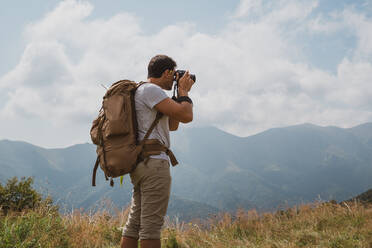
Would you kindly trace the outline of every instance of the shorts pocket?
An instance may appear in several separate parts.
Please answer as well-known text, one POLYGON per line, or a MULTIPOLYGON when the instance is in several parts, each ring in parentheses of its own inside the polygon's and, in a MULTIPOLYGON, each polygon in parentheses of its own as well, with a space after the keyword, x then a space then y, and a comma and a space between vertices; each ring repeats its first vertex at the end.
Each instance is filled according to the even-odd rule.
POLYGON ((165 160, 160 160, 158 161, 152 165, 151 165, 154 169, 158 170, 169 169, 169 162, 165 160))

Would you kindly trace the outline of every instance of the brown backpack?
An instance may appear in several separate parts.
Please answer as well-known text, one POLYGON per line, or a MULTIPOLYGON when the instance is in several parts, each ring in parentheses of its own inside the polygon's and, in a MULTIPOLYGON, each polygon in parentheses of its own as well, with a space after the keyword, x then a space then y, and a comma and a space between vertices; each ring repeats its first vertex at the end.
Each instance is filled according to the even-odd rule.
POLYGON ((113 178, 124 175, 133 171, 138 163, 149 158, 149 156, 159 154, 164 151, 170 158, 172 165, 176 165, 178 163, 172 152, 159 141, 155 139, 147 139, 163 115, 159 111, 141 143, 137 141, 137 122, 134 97, 136 91, 138 87, 146 82, 137 83, 127 80, 122 80, 113 84, 107 91, 103 98, 103 102, 98 117, 94 120, 90 133, 92 141, 97 147, 97 159, 93 171, 92 182, 92 186, 95 186, 96 172, 99 164, 104 173, 107 181, 110 176, 110 185, 113 186, 113 178))

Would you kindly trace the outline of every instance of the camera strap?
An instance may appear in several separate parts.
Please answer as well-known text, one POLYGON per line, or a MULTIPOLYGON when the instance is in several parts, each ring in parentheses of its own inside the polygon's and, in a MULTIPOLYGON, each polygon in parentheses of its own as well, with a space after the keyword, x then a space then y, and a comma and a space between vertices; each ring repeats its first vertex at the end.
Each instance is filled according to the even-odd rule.
POLYGON ((174 85, 173 90, 173 94, 172 99, 177 99, 178 97, 178 83, 177 81, 174 85))

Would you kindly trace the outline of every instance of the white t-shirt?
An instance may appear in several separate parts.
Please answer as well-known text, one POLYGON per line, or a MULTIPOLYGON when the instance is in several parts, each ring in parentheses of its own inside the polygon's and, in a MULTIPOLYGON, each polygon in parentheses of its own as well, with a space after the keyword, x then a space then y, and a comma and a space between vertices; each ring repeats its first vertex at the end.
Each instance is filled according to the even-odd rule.
MULTIPOLYGON (((137 118, 138 128, 138 141, 142 140, 156 117, 157 111, 154 107, 157 104, 168 97, 166 93, 158 85, 151 83, 145 83, 139 87, 136 91, 135 96, 135 105, 137 118)), ((159 122, 155 127, 149 137, 149 139, 157 139, 167 147, 170 148, 169 125, 169 116, 163 115, 159 122)), ((168 156, 163 152, 159 155, 153 155, 149 157, 154 158, 158 158, 162 159, 169 160, 168 156)))

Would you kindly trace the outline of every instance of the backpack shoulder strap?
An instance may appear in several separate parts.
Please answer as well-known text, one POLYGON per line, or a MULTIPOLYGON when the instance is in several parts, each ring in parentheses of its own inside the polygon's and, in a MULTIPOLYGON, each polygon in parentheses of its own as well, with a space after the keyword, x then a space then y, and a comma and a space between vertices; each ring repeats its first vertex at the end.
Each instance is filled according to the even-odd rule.
MULTIPOLYGON (((156 118, 155 119, 146 133, 143 139, 140 144, 143 144, 144 140, 146 140, 152 132, 155 127, 158 123, 160 119, 161 119, 163 115, 162 113, 158 111, 156 115, 156 118)), ((142 85, 147 83, 149 82, 144 81, 140 81, 142 82, 139 82, 136 88, 136 89, 142 85)))
POLYGON ((149 83, 145 81, 142 81, 138 83, 135 89, 137 90, 137 88, 138 88, 144 84, 149 83))
POLYGON ((155 127, 156 126, 163 115, 162 113, 158 111, 156 115, 156 117, 152 124, 151 125, 149 129, 145 135, 143 139, 140 144, 143 144, 144 140, 146 140, 149 136, 155 127))
POLYGON ((99 163, 99 157, 98 155, 94 166, 92 177, 92 186, 96 186, 96 174, 99 163))

